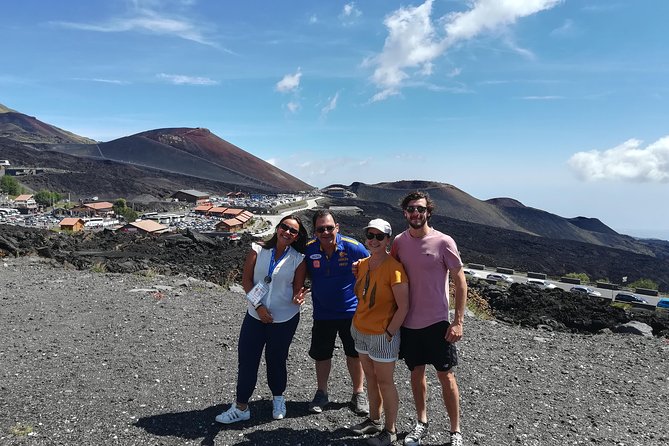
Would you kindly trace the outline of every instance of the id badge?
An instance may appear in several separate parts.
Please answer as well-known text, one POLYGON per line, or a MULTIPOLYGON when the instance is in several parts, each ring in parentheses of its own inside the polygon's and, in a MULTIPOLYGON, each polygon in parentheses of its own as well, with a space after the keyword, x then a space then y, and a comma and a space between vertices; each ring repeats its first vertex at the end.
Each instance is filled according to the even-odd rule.
POLYGON ((258 305, 266 294, 268 293, 269 289, 267 284, 261 281, 256 284, 247 294, 246 296, 248 300, 252 305, 254 307, 258 306, 258 305))

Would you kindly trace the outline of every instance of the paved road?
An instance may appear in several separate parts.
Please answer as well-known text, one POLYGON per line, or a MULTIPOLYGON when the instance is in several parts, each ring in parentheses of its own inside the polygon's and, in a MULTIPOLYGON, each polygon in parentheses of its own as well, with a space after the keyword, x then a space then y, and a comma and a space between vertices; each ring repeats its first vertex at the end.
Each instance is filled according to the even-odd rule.
MULTIPOLYGON (((594 286, 585 285, 601 293, 601 298, 613 299, 616 293, 623 291, 624 290, 613 290, 598 288, 594 286)), ((565 283, 548 279, 549 282, 566 291, 568 291, 575 285, 573 284, 565 283)), ((477 277, 484 278, 491 273, 496 273, 495 269, 487 270, 477 270, 470 268, 466 268, 476 272, 477 277)), ((642 297, 651 305, 657 305, 657 303, 662 296, 650 296, 636 294, 642 297)), ((507 275, 518 283, 525 283, 528 279, 526 275, 522 274, 507 275)))
POLYGON ((298 208, 292 208, 285 211, 280 214, 274 215, 262 215, 262 219, 269 221, 271 224, 269 228, 261 233, 255 234, 261 237, 272 234, 276 226, 280 221, 282 217, 298 211, 310 209, 317 207, 317 202, 319 198, 314 199, 306 199, 307 203, 303 206, 298 208))

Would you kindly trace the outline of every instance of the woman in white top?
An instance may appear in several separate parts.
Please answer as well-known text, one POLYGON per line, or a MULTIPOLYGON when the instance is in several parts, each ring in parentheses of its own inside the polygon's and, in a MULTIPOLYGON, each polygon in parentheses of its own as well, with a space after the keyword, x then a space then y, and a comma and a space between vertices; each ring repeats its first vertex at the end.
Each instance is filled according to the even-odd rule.
POLYGON ((271 239, 261 244, 254 243, 245 260, 242 279, 242 284, 248 299, 248 308, 241 328, 238 345, 238 369, 236 395, 236 402, 226 411, 216 417, 217 422, 227 424, 250 419, 248 403, 256 384, 259 366, 263 350, 265 350, 268 384, 273 396, 273 419, 283 419, 286 414, 285 399, 283 395, 287 384, 287 369, 286 365, 289 348, 298 325, 300 313, 300 305, 304 301, 306 268, 303 251, 307 238, 307 232, 298 216, 290 215, 281 219, 271 239))

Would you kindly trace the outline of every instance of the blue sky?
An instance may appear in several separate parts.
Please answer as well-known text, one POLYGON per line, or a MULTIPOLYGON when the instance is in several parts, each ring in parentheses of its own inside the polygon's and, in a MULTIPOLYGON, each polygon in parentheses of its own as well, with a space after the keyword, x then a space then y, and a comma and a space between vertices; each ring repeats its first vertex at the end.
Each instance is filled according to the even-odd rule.
POLYGON ((207 127, 215 134, 315 186, 358 181, 369 183, 407 179, 433 180, 454 185, 477 198, 511 197, 531 206, 566 217, 594 216, 621 233, 669 239, 669 34, 666 30, 669 2, 661 0, 530 0, 336 1, 94 0, 62 1, 25 0, 3 4, 1 23, 0 103, 80 135, 105 141, 151 129, 170 127, 207 127))

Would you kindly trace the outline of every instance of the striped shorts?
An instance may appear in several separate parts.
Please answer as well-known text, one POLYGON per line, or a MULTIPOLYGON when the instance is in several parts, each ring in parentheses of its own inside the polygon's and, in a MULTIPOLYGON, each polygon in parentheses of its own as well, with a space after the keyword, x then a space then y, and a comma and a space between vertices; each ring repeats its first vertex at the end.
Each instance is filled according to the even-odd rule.
POLYGON ((385 334, 368 334, 362 333, 356 329, 354 324, 351 324, 351 334, 354 340, 356 352, 368 355, 373 361, 380 362, 392 362, 397 361, 399 355, 400 341, 400 334, 399 330, 392 338, 389 342, 385 334))

